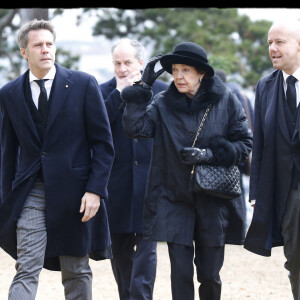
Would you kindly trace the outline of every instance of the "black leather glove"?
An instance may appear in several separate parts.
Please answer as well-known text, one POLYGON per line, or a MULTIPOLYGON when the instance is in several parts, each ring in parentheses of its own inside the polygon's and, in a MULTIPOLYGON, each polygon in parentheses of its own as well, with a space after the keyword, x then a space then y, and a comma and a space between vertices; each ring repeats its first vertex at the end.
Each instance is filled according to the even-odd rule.
POLYGON ((142 82, 142 86, 145 88, 151 89, 152 86, 154 82, 165 70, 162 68, 156 72, 154 70, 156 64, 160 59, 163 55, 161 54, 159 54, 150 59, 143 72, 141 80, 142 82))
POLYGON ((202 149, 191 147, 186 147, 180 150, 180 152, 182 157, 182 162, 187 165, 203 164, 207 164, 211 163, 214 158, 213 154, 210 148, 202 149))

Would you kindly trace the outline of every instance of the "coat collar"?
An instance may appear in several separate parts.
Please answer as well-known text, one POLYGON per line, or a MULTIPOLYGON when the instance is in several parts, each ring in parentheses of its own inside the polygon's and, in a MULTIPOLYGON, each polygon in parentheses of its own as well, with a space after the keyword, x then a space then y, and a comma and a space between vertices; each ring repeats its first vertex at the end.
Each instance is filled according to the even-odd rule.
POLYGON ((179 92, 176 87, 173 81, 168 88, 165 93, 165 97, 167 105, 172 109, 177 110, 189 112, 192 111, 198 111, 205 107, 206 107, 210 104, 218 103, 222 98, 227 88, 221 81, 218 77, 215 76, 211 78, 203 78, 199 89, 193 99, 191 99, 184 94, 179 92))

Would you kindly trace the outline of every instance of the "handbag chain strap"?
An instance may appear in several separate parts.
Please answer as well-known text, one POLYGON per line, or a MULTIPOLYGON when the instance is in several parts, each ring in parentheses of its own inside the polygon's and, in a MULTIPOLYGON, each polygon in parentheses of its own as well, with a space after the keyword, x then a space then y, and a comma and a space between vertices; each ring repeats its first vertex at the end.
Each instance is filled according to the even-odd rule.
MULTIPOLYGON (((207 116, 210 110, 211 106, 211 103, 207 108, 200 123, 199 127, 196 134, 195 138, 193 142, 192 146, 193 148, 197 140, 201 130, 203 126, 207 116)), ((191 173, 192 175, 194 172, 194 166, 196 165, 193 165, 193 167, 191 173)))
POLYGON ((201 122, 197 131, 195 138, 193 142, 192 146, 193 148, 195 144, 202 128, 203 126, 207 116, 211 107, 211 103, 207 108, 204 114, 201 122))

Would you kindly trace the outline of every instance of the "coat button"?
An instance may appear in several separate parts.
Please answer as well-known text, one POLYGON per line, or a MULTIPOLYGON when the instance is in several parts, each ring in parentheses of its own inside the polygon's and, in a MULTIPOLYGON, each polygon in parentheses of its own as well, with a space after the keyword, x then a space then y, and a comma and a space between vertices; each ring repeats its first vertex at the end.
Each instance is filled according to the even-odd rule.
POLYGON ((138 143, 138 139, 134 138, 136 139, 133 139, 134 143, 138 143))
POLYGON ((41 155, 42 158, 46 157, 47 153, 46 155, 46 152, 42 152, 41 155))
POLYGON ((138 161, 134 161, 134 165, 137 166, 138 165, 138 161))

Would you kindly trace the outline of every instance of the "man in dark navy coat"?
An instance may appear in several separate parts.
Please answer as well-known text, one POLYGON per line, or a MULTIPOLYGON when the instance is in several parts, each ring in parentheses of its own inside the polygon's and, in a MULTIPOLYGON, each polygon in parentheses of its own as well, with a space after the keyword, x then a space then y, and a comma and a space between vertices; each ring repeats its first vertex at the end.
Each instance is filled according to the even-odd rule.
POLYGON ((35 300, 40 270, 44 267, 53 270, 61 270, 66 299, 73 300, 77 299, 92 300, 92 274, 89 264, 89 257, 97 260, 111 257, 111 241, 105 204, 104 200, 107 196, 107 184, 114 156, 111 132, 104 102, 96 79, 91 75, 81 72, 69 70, 55 63, 55 32, 51 23, 43 20, 34 20, 22 25, 18 35, 18 42, 22 56, 28 61, 29 70, 0 89, 1 128, 1 195, 0 218, 0 246, 16 260, 16 274, 10 287, 8 300, 35 300))
POLYGON ((289 276, 294 299, 299 300, 300 274, 300 162, 300 110, 299 106, 300 94, 300 21, 272 24, 268 34, 269 54, 275 71, 259 80, 256 88, 253 151, 250 181, 250 199, 255 204, 252 221, 245 240, 245 248, 260 255, 270 256, 272 247, 283 245, 286 259, 285 267, 289 272, 289 276))
MULTIPOLYGON (((126 39, 117 40, 112 49, 112 53, 115 75, 112 79, 100 85, 105 102, 111 126, 115 151, 115 158, 108 186, 109 195, 107 205, 112 242, 113 258, 111 262, 114 275, 118 286, 120 300, 147 300, 152 299, 156 272, 157 259, 156 254, 156 242, 143 240, 142 231, 143 211, 144 195, 151 155, 153 139, 131 139, 125 133, 122 126, 122 119, 124 107, 120 94, 124 87, 131 85, 140 79, 143 62, 144 49, 139 41, 126 39)), ((153 87, 153 95, 166 89, 167 85, 160 81, 156 81, 153 87)))

